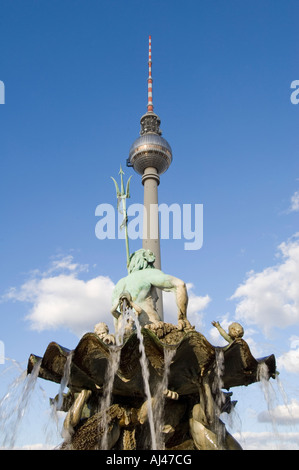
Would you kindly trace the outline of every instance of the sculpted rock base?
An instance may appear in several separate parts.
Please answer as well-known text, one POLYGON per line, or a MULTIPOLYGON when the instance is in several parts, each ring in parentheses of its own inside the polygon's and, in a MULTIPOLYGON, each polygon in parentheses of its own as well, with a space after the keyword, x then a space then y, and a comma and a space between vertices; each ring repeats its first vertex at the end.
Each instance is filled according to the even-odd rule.
MULTIPOLYGON (((236 404, 231 398, 230 388, 241 385, 248 385, 259 380, 258 371, 261 364, 265 365, 269 372, 269 377, 275 377, 275 360, 274 355, 258 360, 253 357, 247 344, 242 338, 236 337, 224 348, 215 347, 200 333, 189 327, 183 329, 168 323, 158 322, 142 328, 142 337, 148 366, 151 397, 151 407, 156 427, 157 445, 159 449, 180 450, 201 450, 220 449, 241 450, 240 446, 227 431, 219 416, 223 412, 229 413, 236 404), (160 386, 167 374, 166 389, 160 386)), ((115 346, 112 338, 105 342, 110 332, 102 324, 97 333, 88 333, 83 336, 74 350, 70 351, 54 342, 50 343, 42 359, 31 354, 28 364, 28 374, 32 371, 35 363, 41 359, 39 377, 59 383, 63 377, 67 360, 71 356, 68 386, 68 392, 64 397, 62 409, 67 413, 64 425, 65 439, 60 449, 84 450, 101 449, 102 435, 107 434, 106 448, 127 450, 152 448, 149 420, 149 402, 145 392, 138 337, 135 331, 127 335, 122 346, 115 346), (110 403, 105 410, 101 409, 105 384, 106 373, 111 366, 110 360, 116 350, 119 355, 119 364, 114 377, 110 403)))

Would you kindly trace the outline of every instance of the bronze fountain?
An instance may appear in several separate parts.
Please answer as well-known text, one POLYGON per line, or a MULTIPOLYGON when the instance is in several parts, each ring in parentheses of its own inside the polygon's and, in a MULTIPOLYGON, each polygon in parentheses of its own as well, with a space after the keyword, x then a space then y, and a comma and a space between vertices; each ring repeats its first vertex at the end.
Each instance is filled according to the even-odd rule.
MULTIPOLYGON (((269 378, 275 378, 276 367, 274 354, 258 360, 253 357, 247 343, 242 337, 244 332, 241 325, 233 323, 226 334, 218 322, 212 322, 229 344, 224 347, 215 347, 188 322, 187 315, 188 297, 185 282, 154 268, 154 253, 141 249, 131 255, 128 276, 118 282, 114 290, 111 311, 115 318, 115 334, 110 334, 106 324, 100 323, 96 325, 93 332, 86 333, 80 340, 75 349, 71 351, 51 341, 42 357, 31 354, 28 363, 28 373, 32 372, 35 365, 39 363, 39 377, 58 383, 62 381, 68 367, 67 381, 68 393, 63 396, 61 409, 67 413, 64 423, 64 440, 60 449, 89 450, 102 449, 125 450, 144 450, 148 449, 175 450, 241 450, 241 446, 226 429, 220 418, 221 413, 231 411, 236 404, 231 398, 230 388, 249 385, 259 380, 259 370, 262 366, 267 368, 269 378), (155 288, 173 291, 178 308, 178 324, 174 325, 160 320, 155 314, 155 288), (142 345, 147 372, 147 383, 142 365, 142 345), (108 381, 110 385, 109 398, 107 402, 107 391, 108 381)), ((57 402, 58 396, 52 402, 57 402)))

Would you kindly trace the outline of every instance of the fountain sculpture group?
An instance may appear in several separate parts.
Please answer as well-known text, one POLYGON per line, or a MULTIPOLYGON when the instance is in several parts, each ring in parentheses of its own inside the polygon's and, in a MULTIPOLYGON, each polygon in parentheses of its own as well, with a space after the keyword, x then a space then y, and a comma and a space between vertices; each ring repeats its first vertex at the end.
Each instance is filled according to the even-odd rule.
POLYGON ((68 392, 52 400, 66 413, 63 429, 63 442, 60 449, 89 450, 103 449, 128 450, 164 449, 169 450, 241 450, 241 446, 227 430, 220 418, 222 412, 230 413, 236 404, 231 398, 232 394, 229 390, 233 387, 247 385, 258 381, 260 368, 267 368, 268 378, 275 378, 276 368, 274 355, 259 359, 253 357, 247 344, 243 339, 243 327, 237 323, 232 323, 227 334, 217 321, 212 323, 228 343, 226 347, 215 347, 188 322, 187 315, 188 298, 185 283, 176 277, 165 274, 154 267, 155 258, 152 252, 142 249, 130 256, 127 276, 119 281, 114 289, 111 312, 114 318, 115 334, 110 334, 107 324, 101 323, 96 325, 93 332, 86 333, 80 340, 76 348, 71 351, 53 342, 49 344, 42 358, 31 354, 28 363, 28 374, 38 365, 38 377, 58 383, 64 381, 68 388, 68 392), (157 289, 174 292, 178 311, 178 324, 174 325, 160 320, 155 308, 157 289))

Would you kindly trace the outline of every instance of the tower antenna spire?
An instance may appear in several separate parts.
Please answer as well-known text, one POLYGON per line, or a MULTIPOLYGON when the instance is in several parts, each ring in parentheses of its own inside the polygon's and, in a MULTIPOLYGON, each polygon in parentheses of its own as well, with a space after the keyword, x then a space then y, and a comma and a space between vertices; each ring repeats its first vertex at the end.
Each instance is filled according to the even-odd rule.
POLYGON ((153 84, 152 75, 152 66, 151 47, 151 36, 149 36, 149 59, 148 64, 149 68, 148 83, 148 97, 147 112, 153 112, 153 107, 152 88, 152 82, 153 84))

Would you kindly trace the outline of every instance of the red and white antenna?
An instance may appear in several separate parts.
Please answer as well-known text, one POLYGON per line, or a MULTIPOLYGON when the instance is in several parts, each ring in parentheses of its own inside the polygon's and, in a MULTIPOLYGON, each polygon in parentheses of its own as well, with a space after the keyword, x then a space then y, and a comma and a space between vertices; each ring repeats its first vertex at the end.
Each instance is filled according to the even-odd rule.
POLYGON ((148 86, 148 98, 147 111, 149 112, 153 112, 153 108, 152 89, 152 82, 153 84, 152 75, 152 69, 151 50, 151 36, 149 36, 149 61, 148 63, 149 67, 148 86))

